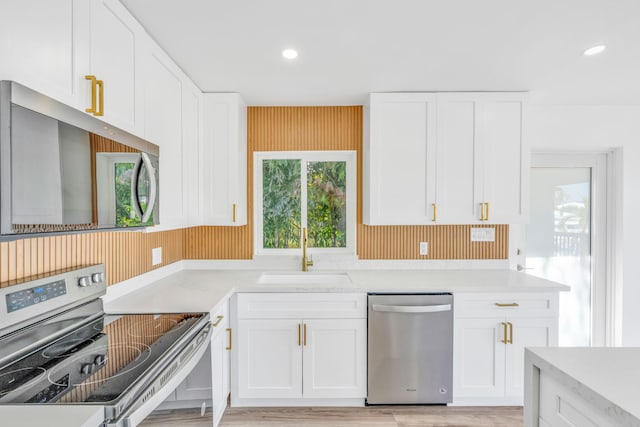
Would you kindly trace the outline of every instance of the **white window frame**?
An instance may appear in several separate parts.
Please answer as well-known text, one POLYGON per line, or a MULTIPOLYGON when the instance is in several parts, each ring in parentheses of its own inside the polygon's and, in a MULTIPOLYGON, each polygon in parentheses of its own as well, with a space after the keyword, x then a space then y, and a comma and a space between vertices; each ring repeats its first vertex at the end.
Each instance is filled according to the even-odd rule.
MULTIPOLYGON (((356 249, 356 207, 357 203, 356 184, 357 171, 356 166, 356 151, 271 151, 267 152, 254 152, 254 181, 253 185, 254 193, 254 255, 291 255, 300 253, 302 248, 277 249, 263 248, 263 191, 262 184, 263 180, 262 165, 263 160, 301 160, 301 176, 306 178, 307 172, 307 162, 346 162, 346 230, 347 236, 345 248, 308 248, 308 254, 334 254, 355 255, 356 249)), ((301 185, 301 227, 307 227, 307 185, 301 185)))

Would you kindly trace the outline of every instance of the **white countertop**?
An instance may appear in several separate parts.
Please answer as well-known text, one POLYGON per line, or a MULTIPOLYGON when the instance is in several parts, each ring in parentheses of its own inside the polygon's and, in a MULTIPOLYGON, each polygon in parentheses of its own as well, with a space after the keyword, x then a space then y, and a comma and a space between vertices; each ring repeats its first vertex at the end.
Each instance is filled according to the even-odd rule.
POLYGON ((601 347, 583 348, 558 348, 538 348, 528 349, 527 357, 533 365, 543 370, 582 395, 587 395, 592 404, 605 408, 615 408, 608 414, 613 414, 627 421, 624 425, 640 425, 640 396, 639 392, 640 376, 640 348, 601 347), (629 416, 633 417, 633 422, 629 421, 629 416))
POLYGON ((100 426, 104 420, 104 408, 100 406, 62 405, 57 406, 53 405, 2 405, 0 408, 0 424, 4 426, 36 426, 59 427, 93 427, 100 426))
MULTIPOLYGON (((257 270, 182 270, 122 297, 107 302, 105 306, 106 311, 114 313, 169 312, 206 312, 216 310, 219 304, 235 292, 400 292, 404 293, 421 292, 489 292, 493 293, 514 292, 552 292, 569 290, 567 286, 510 270, 356 270, 347 272, 351 284, 310 284, 306 285, 286 284, 259 284, 262 272, 257 270)), ((330 271, 299 273, 313 275, 331 274, 330 271)), ((299 274, 296 272, 283 272, 283 274, 299 274)), ((272 271, 266 274, 278 274, 272 271)))

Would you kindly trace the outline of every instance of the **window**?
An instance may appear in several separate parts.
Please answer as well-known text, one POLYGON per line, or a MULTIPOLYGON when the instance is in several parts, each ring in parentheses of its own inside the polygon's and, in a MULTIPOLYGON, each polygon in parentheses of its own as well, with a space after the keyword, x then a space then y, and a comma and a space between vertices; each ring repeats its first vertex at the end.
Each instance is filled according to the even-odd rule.
POLYGON ((257 254, 275 254, 298 253, 301 247, 301 235, 303 227, 308 229, 308 248, 315 253, 336 253, 355 254, 355 206, 356 202, 355 187, 355 151, 304 151, 302 152, 258 152, 254 153, 255 235, 255 246, 257 254))

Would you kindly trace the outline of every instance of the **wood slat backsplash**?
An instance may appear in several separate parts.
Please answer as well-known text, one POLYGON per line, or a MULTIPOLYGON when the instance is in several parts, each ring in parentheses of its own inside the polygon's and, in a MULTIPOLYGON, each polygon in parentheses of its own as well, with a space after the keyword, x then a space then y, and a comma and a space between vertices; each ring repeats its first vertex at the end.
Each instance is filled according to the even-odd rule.
POLYGON ((0 282, 4 283, 8 281, 71 267, 101 263, 105 264, 108 284, 116 283, 183 259, 183 229, 159 232, 106 232, 63 235, 59 236, 32 238, 0 243, 0 282), (163 264, 151 266, 151 250, 156 247, 163 247, 163 264))
POLYGON ((470 242, 470 225, 403 226, 367 226, 362 223, 362 106, 344 107, 249 107, 248 112, 248 190, 247 194, 248 224, 240 227, 200 227, 152 233, 128 232, 102 232, 27 239, 0 243, 0 282, 11 280, 64 268, 97 263, 105 263, 109 284, 116 283, 182 259, 251 259, 253 255, 253 152, 258 151, 324 150, 356 150, 358 162, 357 192, 357 253, 360 259, 506 259, 508 255, 508 225, 496 225, 496 242, 470 242), (151 267, 151 248, 163 247, 163 264, 151 267), (422 241, 429 241, 429 256, 418 255, 418 244, 422 241))
POLYGON ((248 210, 248 225, 241 227, 198 227, 185 230, 185 259, 251 259, 253 252, 253 152, 258 151, 337 150, 357 150, 358 173, 357 182, 357 253, 360 259, 506 259, 508 255, 508 225, 496 225, 496 242, 470 242, 470 225, 424 226, 365 226, 362 221, 362 106, 348 106, 344 107, 249 107, 248 112, 248 210), (429 255, 420 257, 418 247, 420 241, 429 241, 429 255))

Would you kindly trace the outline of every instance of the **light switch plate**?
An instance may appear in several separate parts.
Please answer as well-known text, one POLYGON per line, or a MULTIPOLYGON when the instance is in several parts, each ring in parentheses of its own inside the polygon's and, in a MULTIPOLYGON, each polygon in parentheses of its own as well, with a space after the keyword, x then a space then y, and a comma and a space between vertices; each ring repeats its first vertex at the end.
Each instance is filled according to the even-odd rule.
POLYGON ((470 238, 472 242, 495 242, 495 228, 491 227, 492 228, 475 228, 471 227, 470 238))
POLYGON ((420 256, 421 255, 428 255, 428 242, 420 242, 419 249, 420 256))
POLYGON ((152 265, 157 265, 162 263, 162 247, 157 247, 159 248, 153 248, 152 251, 152 265))

